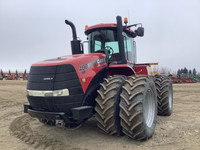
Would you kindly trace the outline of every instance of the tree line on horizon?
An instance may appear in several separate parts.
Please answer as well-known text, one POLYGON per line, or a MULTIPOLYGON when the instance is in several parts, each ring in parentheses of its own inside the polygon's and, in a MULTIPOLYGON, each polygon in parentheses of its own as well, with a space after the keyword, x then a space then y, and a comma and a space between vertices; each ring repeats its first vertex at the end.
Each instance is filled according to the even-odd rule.
POLYGON ((187 69, 185 66, 184 68, 178 69, 177 73, 177 77, 196 77, 197 76, 197 72, 195 68, 194 67, 191 71, 191 69, 187 69))
POLYGON ((174 71, 167 67, 162 67, 164 66, 158 67, 160 66, 156 66, 152 68, 152 69, 153 72, 157 72, 161 74, 170 74, 174 75, 178 77, 198 77, 196 76, 200 77, 200 72, 197 72, 197 70, 195 68, 191 69, 186 68, 186 67, 178 69, 176 72, 174 69, 174 71))

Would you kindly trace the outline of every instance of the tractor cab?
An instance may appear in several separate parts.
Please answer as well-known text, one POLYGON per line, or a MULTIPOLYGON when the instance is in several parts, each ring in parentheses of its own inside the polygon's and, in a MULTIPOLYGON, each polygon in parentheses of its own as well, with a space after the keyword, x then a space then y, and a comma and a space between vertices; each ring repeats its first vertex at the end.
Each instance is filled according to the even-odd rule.
POLYGON ((122 20, 120 16, 117 16, 117 23, 115 24, 103 24, 95 25, 90 27, 86 26, 85 33, 88 37, 88 44, 89 42, 88 48, 89 48, 88 52, 91 53, 104 53, 106 56, 106 60, 108 68, 108 75, 121 74, 130 76, 131 75, 135 74, 134 67, 136 63, 136 44, 134 40, 135 36, 143 36, 144 34, 144 28, 142 27, 138 27, 137 30, 131 30, 131 27, 134 26, 136 27, 138 25, 143 26, 140 24, 135 24, 127 26, 128 21, 126 17, 124 21, 125 25, 122 25, 122 20))
MULTIPOLYGON (((89 47, 89 53, 103 53, 107 55, 109 64, 119 64, 121 63, 120 58, 119 44, 117 36, 117 32, 116 30, 108 29, 98 29, 88 34, 88 40, 89 44, 88 49, 89 47)), ((129 36, 125 33, 123 33, 124 41, 124 46, 125 58, 133 64, 135 63, 135 44, 133 38, 129 36)))
MULTIPOLYGON (((117 24, 103 24, 95 25, 90 27, 86 26, 85 34, 88 36, 88 44, 89 42, 88 48, 88 52, 91 53, 102 53, 106 54, 107 59, 107 63, 108 65, 121 64, 127 64, 131 65, 132 68, 135 63, 136 63, 136 44, 134 40, 134 39, 137 35, 136 31, 132 31, 127 25, 123 26, 122 25, 122 20, 118 20, 122 18, 117 18, 117 24)), ((128 21, 124 22, 127 23, 127 22, 128 21)))

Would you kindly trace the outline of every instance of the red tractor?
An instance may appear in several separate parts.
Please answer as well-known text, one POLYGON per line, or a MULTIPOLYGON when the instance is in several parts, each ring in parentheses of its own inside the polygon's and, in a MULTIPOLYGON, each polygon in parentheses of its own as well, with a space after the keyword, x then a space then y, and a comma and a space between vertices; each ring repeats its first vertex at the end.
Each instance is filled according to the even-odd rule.
POLYGON ((6 75, 6 80, 13 80, 14 79, 14 75, 15 74, 11 73, 10 69, 9 72, 7 76, 6 75))
POLYGON ((16 72, 14 76, 14 80, 19 80, 20 79, 20 75, 16 69, 16 72))
POLYGON ((116 16, 117 23, 107 24, 100 24, 85 28, 85 33, 88 39, 88 54, 84 54, 82 43, 77 38, 75 26, 72 22, 65 20, 65 23, 72 28, 73 40, 71 41, 72 55, 55 58, 36 63, 31 66, 27 87, 27 97, 30 104, 24 104, 24 112, 34 117, 38 118, 40 122, 50 125, 54 125, 71 128, 78 126, 93 116, 96 118, 98 127, 110 135, 121 135, 122 133, 136 140, 146 140, 153 136, 155 129, 157 114, 168 116, 172 113, 173 97, 172 83, 170 77, 166 76, 150 76, 151 69, 149 64, 136 64, 136 46, 133 38, 144 35, 144 29, 141 24, 127 25, 127 20, 125 20, 125 25, 122 25, 122 20, 120 16, 116 16), (131 27, 139 26, 135 31, 131 30, 131 27))

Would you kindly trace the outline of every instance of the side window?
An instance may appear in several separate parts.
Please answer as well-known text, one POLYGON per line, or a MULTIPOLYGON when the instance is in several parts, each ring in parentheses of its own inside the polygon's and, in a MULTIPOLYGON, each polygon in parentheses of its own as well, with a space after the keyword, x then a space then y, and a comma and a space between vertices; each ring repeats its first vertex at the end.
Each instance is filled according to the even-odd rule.
POLYGON ((135 63, 135 52, 137 51, 135 51, 133 38, 129 37, 124 33, 123 32, 124 40, 124 47, 126 59, 132 62, 133 63, 135 63))
POLYGON ((99 41, 95 40, 94 50, 97 51, 101 49, 101 44, 103 44, 99 41))
POLYGON ((136 47, 136 43, 137 42, 133 41, 133 54, 134 62, 132 63, 137 63, 137 56, 136 58, 137 54, 136 47))

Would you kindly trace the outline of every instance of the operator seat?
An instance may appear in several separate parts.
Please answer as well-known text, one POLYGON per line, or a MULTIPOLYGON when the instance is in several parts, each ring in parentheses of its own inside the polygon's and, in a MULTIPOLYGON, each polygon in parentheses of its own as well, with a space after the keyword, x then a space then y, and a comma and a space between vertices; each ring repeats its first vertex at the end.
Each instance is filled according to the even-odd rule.
POLYGON ((117 64, 117 62, 118 62, 120 58, 119 57, 119 53, 114 53, 113 55, 112 53, 110 60, 109 59, 109 64, 117 64))

